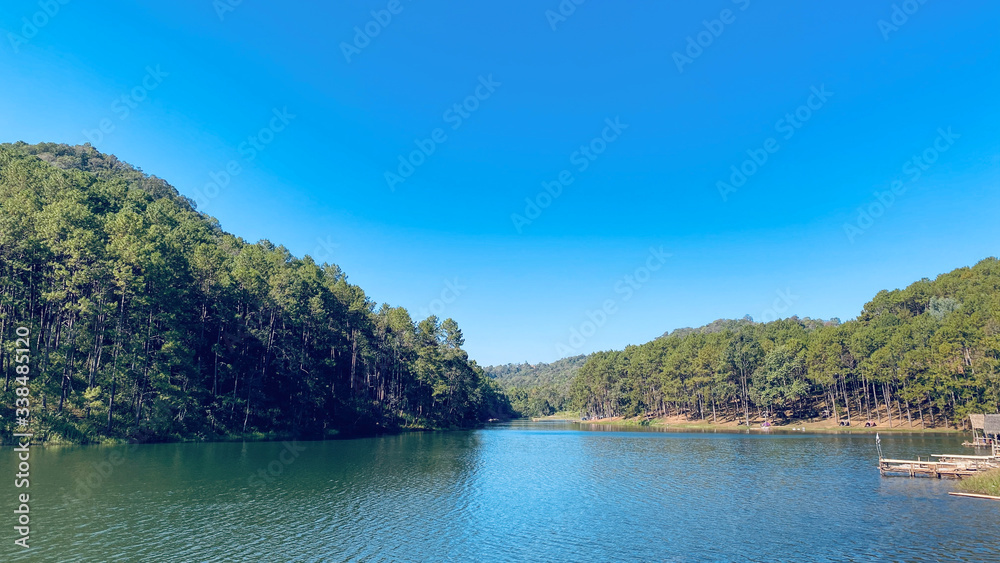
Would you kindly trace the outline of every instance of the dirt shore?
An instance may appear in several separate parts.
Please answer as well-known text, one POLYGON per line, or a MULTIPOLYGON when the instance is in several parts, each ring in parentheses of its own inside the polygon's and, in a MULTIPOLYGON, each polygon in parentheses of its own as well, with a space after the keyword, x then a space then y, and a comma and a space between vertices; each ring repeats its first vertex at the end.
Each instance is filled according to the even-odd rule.
MULTIPOLYGON (((893 418, 891 427, 884 416, 880 424, 876 419, 874 427, 864 427, 866 420, 853 420, 850 427, 840 426, 835 419, 807 420, 795 420, 776 423, 772 422, 771 430, 791 431, 849 433, 901 432, 936 433, 960 433, 966 431, 950 427, 926 427, 918 420, 914 420, 911 427, 910 421, 893 418)), ((676 416, 647 419, 642 417, 630 418, 614 417, 582 421, 579 416, 563 413, 558 413, 553 416, 532 418, 536 421, 568 421, 584 424, 634 426, 646 425, 660 428, 697 429, 746 430, 746 426, 742 424, 742 420, 720 419, 714 423, 710 417, 704 420, 688 418, 684 416, 676 416)), ((751 419, 750 429, 761 431, 761 419, 751 419)))

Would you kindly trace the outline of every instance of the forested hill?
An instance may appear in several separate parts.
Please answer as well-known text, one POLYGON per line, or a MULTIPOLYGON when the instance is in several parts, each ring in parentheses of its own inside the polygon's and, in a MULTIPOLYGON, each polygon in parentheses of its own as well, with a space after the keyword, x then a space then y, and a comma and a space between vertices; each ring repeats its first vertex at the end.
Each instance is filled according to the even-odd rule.
POLYGON ((551 363, 541 363, 531 364, 527 363, 498 365, 484 368, 487 374, 499 382, 515 411, 522 416, 545 416, 564 409, 568 406, 569 392, 571 383, 587 359, 586 354, 561 359, 551 363))
POLYGON ((561 359, 551 363, 539 363, 533 364, 527 363, 498 365, 485 367, 484 371, 505 386, 518 387, 529 387, 545 385, 568 385, 575 377, 579 369, 586 361, 586 354, 561 359))
POLYGON ((996 413, 1000 404, 1000 261, 990 257, 969 268, 960 268, 931 280, 925 278, 901 290, 879 292, 855 320, 842 323, 793 318, 764 323, 743 322, 714 332, 684 330, 626 350, 592 354, 572 384, 572 404, 585 413, 602 416, 685 415, 692 418, 720 420, 748 420, 833 417, 856 424, 870 419, 880 423, 935 426, 963 423, 968 413, 996 413))
MULTIPOLYGON (((561 359, 551 363, 527 363, 498 365, 484 367, 485 372, 498 381, 508 397, 514 410, 523 416, 544 416, 572 408, 570 397, 572 383, 583 366, 587 363, 591 355, 579 355, 561 359)), ((694 334, 712 334, 725 331, 735 331, 745 325, 752 325, 753 321, 749 316, 739 319, 719 319, 700 327, 687 327, 675 329, 664 334, 659 338, 676 338, 694 334)), ((814 328, 821 325, 838 324, 840 320, 824 321, 805 318, 800 321, 808 328, 814 328)))
POLYGON ((263 240, 252 244, 221 230, 216 220, 199 212, 169 184, 88 146, 0 144, 0 366, 4 371, 2 411, 5 436, 16 430, 14 367, 24 352, 15 353, 17 326, 30 329, 30 428, 37 438, 82 442, 116 438, 149 440, 210 439, 249 433, 324 436, 335 430, 459 426, 509 414, 509 405, 495 382, 462 351, 463 335, 454 320, 433 317, 416 322, 404 308, 376 304, 336 266, 293 256, 284 248, 263 240))

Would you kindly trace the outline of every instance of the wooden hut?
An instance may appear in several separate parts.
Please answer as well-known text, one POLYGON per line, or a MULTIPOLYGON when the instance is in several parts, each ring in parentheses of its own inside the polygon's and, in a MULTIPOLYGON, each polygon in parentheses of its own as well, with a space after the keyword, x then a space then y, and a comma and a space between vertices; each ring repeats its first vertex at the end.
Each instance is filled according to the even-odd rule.
POLYGON ((1000 455, 1000 414, 988 414, 984 416, 983 430, 986 442, 992 446, 994 456, 1000 455))
POLYGON ((972 442, 965 442, 963 445, 975 447, 989 447, 997 441, 998 426, 1000 426, 1000 415, 969 414, 969 417, 973 433, 973 438, 972 442), (992 432, 987 432, 987 419, 989 419, 992 432))
POLYGON ((983 424, 982 426, 986 439, 994 442, 1000 439, 1000 414, 987 414, 983 415, 983 424))

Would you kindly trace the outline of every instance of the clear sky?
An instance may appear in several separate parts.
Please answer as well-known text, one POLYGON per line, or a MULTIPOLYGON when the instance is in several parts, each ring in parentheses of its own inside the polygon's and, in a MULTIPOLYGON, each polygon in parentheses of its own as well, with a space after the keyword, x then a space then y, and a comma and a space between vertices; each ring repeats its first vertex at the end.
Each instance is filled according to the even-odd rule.
POLYGON ((483 364, 551 359, 645 342, 671 329, 749 314, 758 320, 792 315, 851 319, 877 290, 894 288, 999 254, 1000 230, 1000 2, 942 0, 807 2, 746 0, 691 2, 442 2, 430 0, 323 2, 182 1, 103 2, 99 8, 78 0, 8 1, 0 14, 0 141, 86 142, 171 182, 230 231, 252 241, 263 238, 338 265, 376 301, 406 306, 418 318, 433 312, 460 322, 471 356, 483 364))

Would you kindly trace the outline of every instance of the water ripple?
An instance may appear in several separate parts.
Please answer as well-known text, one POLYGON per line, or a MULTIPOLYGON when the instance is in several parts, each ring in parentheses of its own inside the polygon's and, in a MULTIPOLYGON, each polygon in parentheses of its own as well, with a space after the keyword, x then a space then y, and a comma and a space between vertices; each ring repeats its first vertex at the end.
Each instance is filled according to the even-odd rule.
MULTIPOLYGON (((281 462, 282 444, 173 444, 136 447, 111 475, 98 480, 91 475, 113 448, 39 449, 33 464, 33 545, 30 558, 18 552, 0 552, 3 561, 486 561, 936 561, 945 553, 950 561, 1000 561, 996 530, 1000 505, 947 497, 951 482, 926 479, 882 479, 875 470, 872 440, 864 436, 693 434, 580 430, 570 424, 515 424, 471 432, 411 434, 359 440, 302 443, 305 450, 290 463, 281 462), (90 496, 76 494, 88 477, 93 485, 90 496), (276 471, 265 480, 252 479, 270 467, 276 471)), ((896 457, 954 452, 955 437, 886 436, 882 447, 896 457)), ((0 471, 11 471, 9 456, 3 456, 0 471)))

